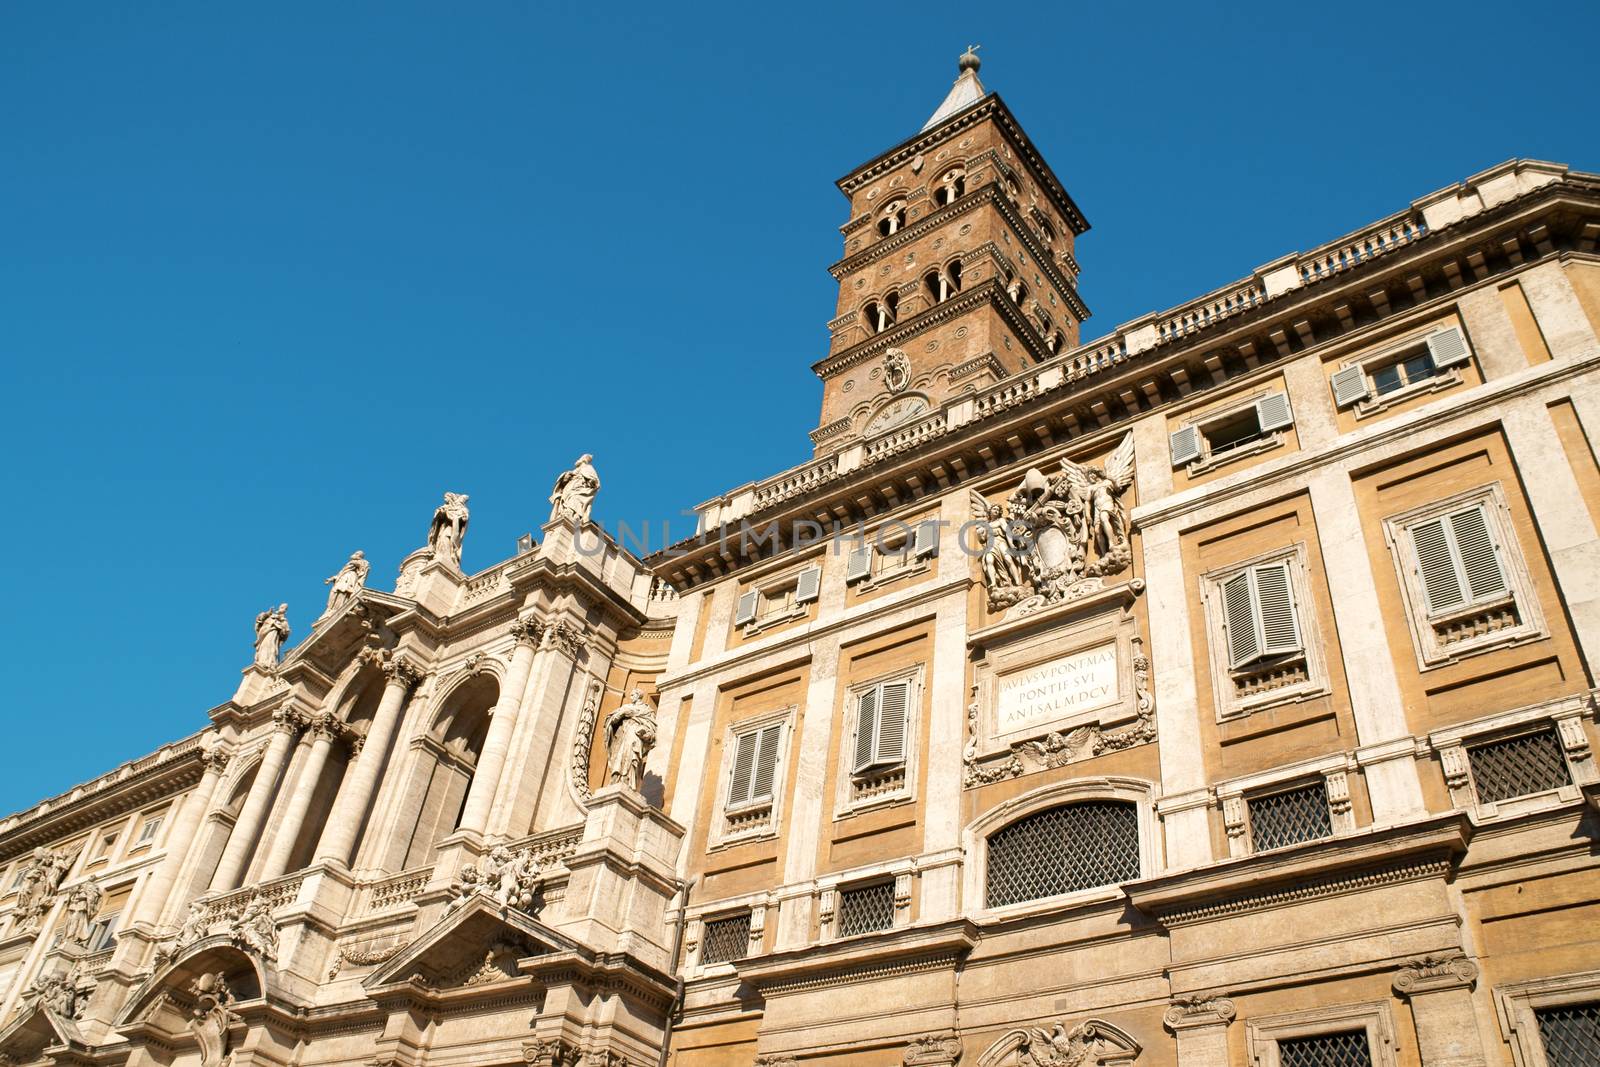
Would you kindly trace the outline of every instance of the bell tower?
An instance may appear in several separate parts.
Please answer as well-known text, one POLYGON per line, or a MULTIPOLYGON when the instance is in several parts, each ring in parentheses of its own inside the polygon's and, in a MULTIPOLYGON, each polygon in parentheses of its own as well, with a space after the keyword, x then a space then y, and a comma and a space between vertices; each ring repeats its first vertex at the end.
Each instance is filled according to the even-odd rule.
POLYGON ((820 424, 811 434, 818 456, 914 419, 955 397, 982 389, 1076 344, 1088 310, 1078 295, 1073 243, 1089 225, 999 96, 986 90, 978 78, 980 62, 973 45, 960 57, 958 76, 944 100, 916 135, 852 171, 836 183, 851 205, 843 227, 844 257, 829 269, 841 287, 827 356, 812 366, 825 385, 820 424))

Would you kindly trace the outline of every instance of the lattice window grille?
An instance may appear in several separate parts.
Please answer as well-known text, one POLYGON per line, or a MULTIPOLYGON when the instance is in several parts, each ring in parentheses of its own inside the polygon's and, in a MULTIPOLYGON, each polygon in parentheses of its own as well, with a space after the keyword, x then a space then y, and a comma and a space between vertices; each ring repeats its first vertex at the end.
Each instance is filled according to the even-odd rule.
POLYGON ((1281 1039, 1277 1042, 1279 1067, 1371 1067, 1372 1061, 1369 1039, 1366 1030, 1356 1030, 1281 1039))
POLYGON ((1600 1062, 1600 1003, 1588 1003, 1536 1009, 1534 1013, 1549 1067, 1593 1067, 1600 1062))
POLYGON ((1572 782, 1557 732, 1552 728, 1466 747, 1477 802, 1487 804, 1569 786, 1572 782))
POLYGON ((727 962, 743 958, 748 955, 751 930, 751 915, 748 912, 705 922, 702 936, 700 961, 703 966, 727 962))
POLYGON ((892 880, 868 885, 841 889, 838 895, 837 916, 838 936, 845 937, 868 932, 889 929, 894 925, 895 895, 892 880))
POLYGON ((1252 846, 1256 852, 1332 836, 1333 831, 1326 788, 1322 781, 1298 788, 1247 798, 1252 846))
POLYGON ((1137 805, 1127 801, 1087 801, 1046 810, 1026 817, 994 833, 988 840, 987 905, 992 908, 1136 879, 1141 873, 1137 805))

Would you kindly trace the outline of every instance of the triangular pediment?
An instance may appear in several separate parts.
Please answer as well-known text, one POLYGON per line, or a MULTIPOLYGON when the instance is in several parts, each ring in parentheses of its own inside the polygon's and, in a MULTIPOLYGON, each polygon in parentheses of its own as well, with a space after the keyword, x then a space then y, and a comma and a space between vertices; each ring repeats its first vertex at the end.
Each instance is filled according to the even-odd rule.
POLYGON ((425 992, 489 984, 521 978, 515 963, 520 959, 554 953, 570 954, 585 960, 593 955, 577 942, 559 933, 532 916, 479 896, 456 908, 362 981, 369 993, 408 983, 425 992))
POLYGON ((39 1059, 47 1050, 57 1048, 85 1048, 85 1043, 76 1023, 41 1005, 36 1004, 25 1009, 0 1032, 0 1062, 26 1064, 39 1059))
POLYGON ((317 621, 309 635, 286 653, 278 669, 280 677, 292 676, 296 671, 310 668, 330 677, 336 677, 355 655, 388 620, 400 613, 418 608, 412 601, 370 589, 364 589, 332 615, 317 621))

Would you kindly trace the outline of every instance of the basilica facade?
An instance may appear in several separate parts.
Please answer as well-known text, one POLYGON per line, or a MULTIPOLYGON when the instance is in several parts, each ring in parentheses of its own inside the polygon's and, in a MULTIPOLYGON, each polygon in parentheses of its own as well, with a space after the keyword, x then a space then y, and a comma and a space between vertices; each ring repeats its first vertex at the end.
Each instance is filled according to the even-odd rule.
POLYGON ((1593 1067, 1600 1062, 1600 781, 1594 757, 1600 633, 1600 176, 1526 159, 1497 165, 1306 253, 1290 252, 1223 287, 1085 342, 1075 243, 1089 223, 969 52, 947 97, 918 132, 838 181, 848 203, 810 460, 701 503, 695 536, 645 555, 590 519, 606 457, 581 456, 554 484, 549 521, 492 567, 462 571, 471 501, 448 493, 396 576, 376 574, 358 551, 326 582, 327 611, 295 641, 281 606, 256 619, 256 649, 232 696, 195 717, 196 732, 0 821, 0 1063, 201 1067, 667 1067, 1593 1067))

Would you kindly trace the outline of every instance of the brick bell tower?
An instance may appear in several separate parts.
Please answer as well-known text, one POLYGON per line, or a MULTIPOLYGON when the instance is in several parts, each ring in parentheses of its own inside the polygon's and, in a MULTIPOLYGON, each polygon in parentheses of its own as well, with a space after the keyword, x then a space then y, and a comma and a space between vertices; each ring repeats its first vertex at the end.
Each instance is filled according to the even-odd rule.
POLYGON ((981 85, 975 45, 959 58, 959 75, 947 96, 915 136, 859 167, 836 183, 850 202, 849 220, 842 228, 845 256, 829 269, 841 286, 828 355, 812 367, 825 384, 820 424, 811 434, 818 456, 914 419, 955 397, 981 389, 1075 345, 1089 312, 1077 292, 1078 267, 1073 255, 1074 238, 1089 229, 1086 220, 1002 100, 981 85))

